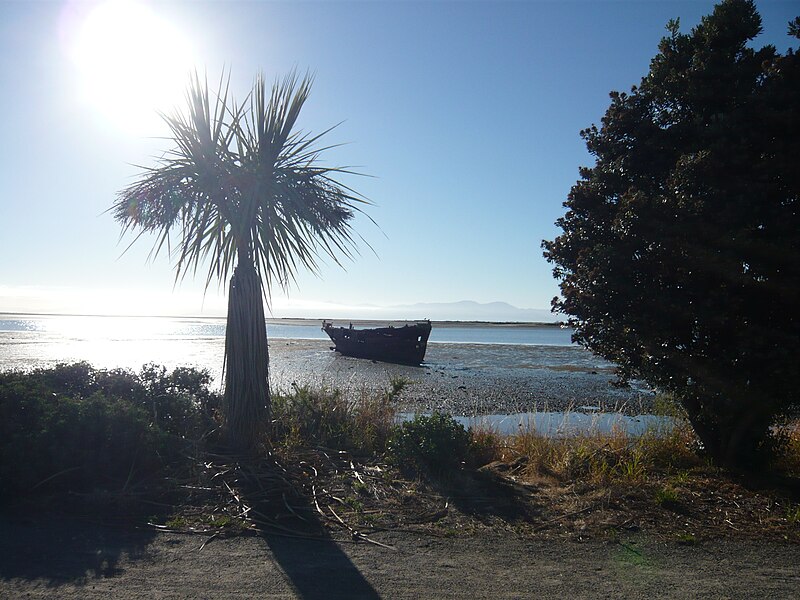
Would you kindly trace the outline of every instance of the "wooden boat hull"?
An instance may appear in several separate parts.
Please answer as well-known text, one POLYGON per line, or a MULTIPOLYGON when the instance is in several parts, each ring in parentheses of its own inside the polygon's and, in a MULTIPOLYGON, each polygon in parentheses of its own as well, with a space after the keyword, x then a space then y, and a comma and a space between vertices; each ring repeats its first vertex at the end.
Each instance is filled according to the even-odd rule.
POLYGON ((417 366, 423 361, 431 328, 430 322, 421 323, 399 327, 391 327, 368 329, 359 329, 340 327, 334 327, 331 323, 323 322, 323 329, 329 336, 335 345, 334 349, 344 355, 348 356, 401 364, 413 365, 417 366))

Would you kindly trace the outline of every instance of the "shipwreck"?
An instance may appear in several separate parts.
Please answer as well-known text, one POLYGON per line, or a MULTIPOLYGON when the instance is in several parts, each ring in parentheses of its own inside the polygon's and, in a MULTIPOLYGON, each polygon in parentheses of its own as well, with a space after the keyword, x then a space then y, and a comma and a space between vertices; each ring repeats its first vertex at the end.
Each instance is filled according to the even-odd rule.
POLYGON ((351 322, 350 327, 337 327, 327 321, 323 321, 322 330, 326 332, 335 345, 332 349, 348 356, 386 362, 418 366, 422 363, 426 352, 428 339, 431 331, 431 322, 427 321, 396 327, 392 326, 376 328, 354 329, 351 322))

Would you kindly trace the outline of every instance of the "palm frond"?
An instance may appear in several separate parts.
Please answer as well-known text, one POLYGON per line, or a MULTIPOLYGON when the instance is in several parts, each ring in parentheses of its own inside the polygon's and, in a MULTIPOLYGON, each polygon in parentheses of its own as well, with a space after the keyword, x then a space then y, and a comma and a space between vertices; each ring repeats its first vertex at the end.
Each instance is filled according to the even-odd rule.
POLYGON ((222 75, 217 90, 212 93, 206 78, 194 73, 186 92, 186 111, 163 116, 170 129, 175 146, 155 166, 144 170, 142 178, 122 191, 112 209, 114 217, 123 224, 123 232, 136 229, 157 234, 152 257, 166 249, 176 260, 176 281, 196 272, 202 263, 207 263, 206 286, 216 279, 225 280, 230 275, 240 253, 254 261, 268 297, 273 282, 284 288, 294 282, 299 268, 318 272, 320 258, 326 257, 341 265, 341 257, 354 258, 357 249, 350 221, 371 202, 337 179, 342 176, 358 174, 349 168, 321 166, 319 156, 337 145, 317 146, 320 139, 334 128, 313 136, 296 130, 297 119, 310 93, 313 77, 291 73, 269 87, 263 75, 258 76, 251 92, 241 104, 234 103, 229 93, 230 76, 222 75), (177 242, 171 238, 175 230, 180 230, 177 242))
POLYGON ((176 260, 176 281, 197 270, 206 259, 210 259, 213 273, 224 279, 234 266, 235 256, 227 248, 230 244, 230 215, 236 212, 230 201, 235 195, 234 179, 236 155, 230 149, 232 132, 229 126, 230 114, 228 95, 229 79, 221 79, 218 90, 212 96, 207 81, 195 73, 186 91, 187 110, 169 115, 161 114, 171 132, 175 147, 170 150, 152 167, 145 169, 141 178, 121 192, 111 210, 113 215, 123 226, 123 232, 136 229, 157 234, 152 254, 154 258, 165 248, 176 260), (178 242, 173 244, 172 235, 176 229, 180 231, 178 242))
POLYGON ((318 273, 321 259, 329 258, 341 266, 341 258, 354 258, 357 248, 351 220, 371 202, 337 179, 356 174, 351 168, 323 166, 319 158, 336 145, 319 146, 320 141, 332 128, 314 136, 295 129, 299 115, 310 93, 313 77, 291 73, 268 88, 263 75, 258 76, 252 90, 239 105, 229 95, 230 77, 223 73, 215 92, 211 92, 206 78, 194 73, 187 89, 185 111, 163 116, 175 145, 152 167, 143 169, 140 178, 120 192, 110 211, 122 225, 123 232, 154 233, 153 259, 165 249, 175 259, 176 283, 207 263, 206 288, 213 281, 231 278, 225 352, 225 418, 232 439, 251 447, 260 424, 268 413, 269 395, 267 375, 268 355, 262 299, 269 299, 274 283, 285 288, 294 283, 301 268, 318 273))

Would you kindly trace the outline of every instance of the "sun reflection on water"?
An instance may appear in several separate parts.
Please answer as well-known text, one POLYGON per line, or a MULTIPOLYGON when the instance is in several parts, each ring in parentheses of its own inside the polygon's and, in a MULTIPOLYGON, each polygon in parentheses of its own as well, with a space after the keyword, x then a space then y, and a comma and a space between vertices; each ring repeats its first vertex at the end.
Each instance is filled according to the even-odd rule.
POLYGON ((48 333, 57 334, 69 339, 98 340, 117 340, 124 339, 129 341, 164 338, 175 333, 175 324, 165 319, 154 317, 119 317, 97 316, 57 316, 43 321, 44 331, 48 333))
POLYGON ((224 326, 217 320, 202 322, 192 319, 152 317, 66 316, 42 316, 5 320, 5 330, 0 336, 0 370, 6 369, 50 367, 58 363, 85 361, 98 368, 112 369, 121 367, 137 370, 146 363, 158 363, 170 369, 180 366, 194 366, 208 369, 217 384, 219 384, 224 350, 224 326))

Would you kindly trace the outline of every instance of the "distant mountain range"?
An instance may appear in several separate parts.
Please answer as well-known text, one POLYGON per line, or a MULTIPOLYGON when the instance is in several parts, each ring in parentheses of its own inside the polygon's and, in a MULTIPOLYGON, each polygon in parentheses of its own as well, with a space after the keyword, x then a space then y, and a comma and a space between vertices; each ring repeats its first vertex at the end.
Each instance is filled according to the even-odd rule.
MULTIPOLYGON (((500 323, 552 323, 567 320, 561 315, 555 315, 546 309, 519 308, 504 302, 481 303, 468 300, 454 302, 419 303, 389 306, 362 305, 358 306, 329 303, 313 305, 276 306, 267 314, 268 318, 326 319, 362 321, 395 321, 428 319, 434 321, 470 321, 500 323)), ((7 313, 80 315, 85 314, 133 316, 137 315, 154 316, 150 311, 99 311, 73 310, 69 304, 58 310, 43 310, 34 304, 5 306, 0 302, 0 314, 7 313)), ((212 317, 225 317, 224 303, 197 316, 212 317)), ((187 316, 193 314, 180 310, 171 310, 167 307, 159 312, 157 316, 187 316)), ((119 309, 117 304, 110 305, 119 309)))
POLYGON ((325 307, 305 308, 276 308, 271 315, 278 318, 346 319, 361 320, 416 320, 427 319, 435 321, 525 322, 555 322, 563 319, 546 309, 526 309, 516 307, 504 302, 479 303, 474 301, 466 300, 449 303, 419 303, 384 307, 380 306, 347 306, 328 303, 325 307))
POLYGON ((471 300, 464 300, 450 303, 419 303, 408 305, 399 305, 385 309, 386 311, 397 312, 398 316, 393 318, 421 319, 425 318, 438 321, 452 320, 457 321, 523 322, 553 322, 561 320, 558 316, 545 309, 519 308, 504 302, 479 303, 471 300))

